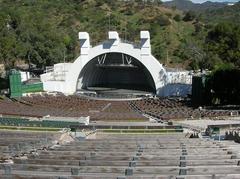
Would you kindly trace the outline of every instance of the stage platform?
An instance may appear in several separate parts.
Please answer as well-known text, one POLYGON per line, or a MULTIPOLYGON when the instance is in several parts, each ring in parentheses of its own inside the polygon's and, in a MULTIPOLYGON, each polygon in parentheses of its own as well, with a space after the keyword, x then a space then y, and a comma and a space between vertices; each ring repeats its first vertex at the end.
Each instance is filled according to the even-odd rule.
POLYGON ((151 92, 140 90, 125 89, 115 88, 97 87, 88 87, 87 89, 83 90, 79 90, 75 93, 78 94, 85 95, 91 97, 105 99, 103 98, 121 99, 138 98, 147 97, 151 97, 155 95, 151 92))

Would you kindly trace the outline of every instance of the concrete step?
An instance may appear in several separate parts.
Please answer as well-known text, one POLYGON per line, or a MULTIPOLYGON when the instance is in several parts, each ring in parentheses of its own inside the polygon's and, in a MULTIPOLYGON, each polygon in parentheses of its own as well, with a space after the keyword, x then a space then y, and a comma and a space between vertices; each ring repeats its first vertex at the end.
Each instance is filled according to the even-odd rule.
MULTIPOLYGON (((118 160, 113 161, 109 160, 110 161, 94 160, 67 160, 69 159, 64 160, 38 159, 14 159, 14 163, 17 164, 31 164, 52 165, 62 165, 83 166, 128 166, 130 161, 122 160, 118 160)), ((237 165, 240 160, 236 159, 216 160, 209 160, 205 159, 207 160, 183 160, 186 162, 186 166, 202 166, 217 165, 237 165)), ((146 160, 138 160, 136 163, 137 166, 179 166, 180 162, 179 158, 174 160, 156 160, 152 161, 146 160)))
MULTIPOLYGON (((217 166, 198 166, 184 167, 162 166, 148 166, 150 167, 144 166, 137 166, 133 168, 132 167, 133 173, 134 174, 140 174, 144 175, 151 174, 175 175, 177 175, 182 172, 179 171, 184 171, 184 175, 196 175, 217 174, 239 174, 240 166, 230 165, 221 165, 217 166)), ((127 167, 119 167, 121 166, 116 167, 98 166, 93 167, 91 166, 72 166, 50 165, 45 165, 25 164, 15 164, 10 167, 12 167, 12 171, 17 170, 25 171, 46 172, 63 172, 70 173, 73 169, 79 173, 83 174, 86 173, 115 173, 120 174, 125 172, 126 168, 127 167)))

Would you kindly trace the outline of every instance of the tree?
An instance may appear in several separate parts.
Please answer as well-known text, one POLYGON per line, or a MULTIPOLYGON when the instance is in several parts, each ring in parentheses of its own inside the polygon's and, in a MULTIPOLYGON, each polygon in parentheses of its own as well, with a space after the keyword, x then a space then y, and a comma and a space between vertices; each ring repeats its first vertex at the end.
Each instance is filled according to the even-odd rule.
POLYGON ((206 44, 207 44, 205 48, 208 53, 212 53, 218 55, 219 58, 225 63, 230 63, 235 65, 240 68, 240 26, 230 23, 223 22, 225 23, 220 23, 213 28, 208 34, 206 38, 206 44))
POLYGON ((162 3, 162 1, 160 0, 153 0, 153 3, 157 5, 161 5, 162 3))
POLYGON ((183 18, 184 21, 193 21, 196 17, 196 15, 194 11, 188 11, 183 18))
POLYGON ((5 28, 5 29, 0 32, 1 37, 0 40, 0 61, 1 61, 8 67, 12 67, 16 58, 16 37, 13 31, 5 28))
POLYGON ((173 19, 178 22, 181 21, 181 17, 178 13, 177 15, 175 15, 173 19))
POLYGON ((204 96, 208 96, 208 102, 214 104, 218 100, 218 104, 222 105, 233 104, 239 104, 240 98, 240 70, 233 68, 229 65, 225 65, 215 71, 213 71, 211 75, 207 77, 206 83, 205 85, 206 87, 205 92, 206 90, 206 95, 204 96), (224 86, 223 84, 224 81, 224 86))
POLYGON ((169 18, 165 15, 160 15, 157 19, 158 24, 161 26, 167 26, 171 24, 171 22, 169 18))

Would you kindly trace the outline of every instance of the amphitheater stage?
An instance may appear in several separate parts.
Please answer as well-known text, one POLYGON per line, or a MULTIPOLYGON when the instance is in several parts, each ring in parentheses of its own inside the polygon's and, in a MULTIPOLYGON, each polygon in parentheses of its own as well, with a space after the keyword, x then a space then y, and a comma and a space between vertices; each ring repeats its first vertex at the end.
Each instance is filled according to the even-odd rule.
POLYGON ((148 97, 154 96, 155 95, 151 92, 146 91, 142 90, 134 89, 127 89, 117 88, 99 87, 88 87, 87 89, 83 90, 79 90, 75 93, 79 94, 83 94, 92 97, 109 98, 117 99, 130 98, 148 97))

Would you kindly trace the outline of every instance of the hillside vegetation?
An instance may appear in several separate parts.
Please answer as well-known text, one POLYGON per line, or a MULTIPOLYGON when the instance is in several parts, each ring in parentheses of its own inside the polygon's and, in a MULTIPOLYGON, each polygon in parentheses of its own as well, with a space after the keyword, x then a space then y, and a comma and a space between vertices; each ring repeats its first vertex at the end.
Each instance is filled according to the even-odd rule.
POLYGON ((213 10, 208 10, 200 14, 200 19, 206 22, 214 23, 223 22, 232 22, 239 25, 240 23, 240 1, 233 6, 226 6, 226 7, 213 10))
POLYGON ((34 1, 30 0, 20 1, 7 1, 2 0, 0 3, 0 60, 9 66, 13 66, 16 61, 23 61, 34 63, 41 67, 47 65, 51 65, 57 62, 63 61, 65 51, 66 61, 73 61, 79 53, 78 40, 77 35, 79 31, 87 31, 90 35, 92 45, 96 44, 102 41, 106 40, 108 30, 117 30, 121 38, 138 43, 139 37, 140 30, 149 30, 151 34, 154 55, 163 63, 180 63, 184 60, 173 54, 174 50, 181 44, 189 38, 194 31, 194 27, 191 23, 173 20, 176 15, 182 16, 181 12, 165 8, 155 3, 151 4, 132 2, 128 2, 105 0, 88 0, 84 1, 78 0, 68 0, 48 1, 42 0, 34 1))
MULTIPOLYGON (((19 63, 32 63, 42 68, 55 63, 66 61, 72 61, 79 55, 78 34, 79 31, 86 31, 90 33, 91 43, 93 46, 107 39, 108 30, 115 30, 119 32, 121 38, 130 41, 137 43, 139 42, 139 34, 141 30, 149 30, 151 34, 152 51, 156 58, 162 63, 172 67, 181 67, 190 69, 207 68, 213 68, 218 63, 225 63, 220 54, 214 49, 209 48, 211 51, 205 49, 205 44, 209 42, 210 46, 220 43, 211 38, 215 35, 209 36, 209 31, 214 31, 215 24, 209 26, 205 20, 208 16, 202 17, 200 22, 196 15, 189 16, 178 10, 164 7, 160 1, 149 2, 135 1, 92 0, 58 0, 54 1, 38 0, 0 0, 0 63, 4 63, 9 69, 19 63), (215 60, 214 62, 210 61, 213 55, 215 60)), ((234 25, 235 31, 231 35, 238 33, 239 25, 234 25)), ((237 42, 235 49, 239 49, 239 40, 237 42)), ((231 58, 227 63, 234 63, 231 58)), ((220 52, 225 54, 225 48, 220 52)))
POLYGON ((164 2, 164 5, 168 7, 175 8, 176 8, 183 11, 188 11, 190 10, 200 12, 207 10, 214 10, 216 9, 225 7, 228 4, 226 3, 215 2, 207 1, 206 2, 199 4, 201 3, 193 3, 192 1, 188 0, 171 0, 173 1, 168 1, 164 2))

